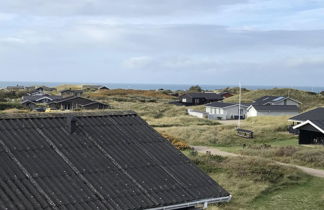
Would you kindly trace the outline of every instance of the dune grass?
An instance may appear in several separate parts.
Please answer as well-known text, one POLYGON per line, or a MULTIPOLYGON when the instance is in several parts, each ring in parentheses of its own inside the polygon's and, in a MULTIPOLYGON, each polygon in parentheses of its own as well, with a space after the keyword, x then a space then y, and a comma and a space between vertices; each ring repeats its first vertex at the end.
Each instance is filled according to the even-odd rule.
POLYGON ((320 209, 323 207, 324 195, 324 184, 323 179, 310 177, 297 169, 278 165, 270 161, 264 159, 252 158, 224 157, 208 155, 198 155, 187 150, 185 154, 200 168, 207 173, 222 186, 232 194, 233 198, 229 203, 212 205, 207 209, 226 209, 230 210, 239 209, 320 209))

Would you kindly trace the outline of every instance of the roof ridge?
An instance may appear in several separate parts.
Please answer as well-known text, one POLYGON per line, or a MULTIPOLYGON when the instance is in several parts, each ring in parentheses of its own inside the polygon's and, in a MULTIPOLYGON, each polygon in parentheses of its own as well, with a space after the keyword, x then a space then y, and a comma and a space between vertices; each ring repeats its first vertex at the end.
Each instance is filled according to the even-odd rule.
POLYGON ((92 111, 72 112, 67 112, 43 113, 9 113, 0 114, 0 120, 11 119, 20 119, 39 118, 55 118, 72 116, 79 117, 90 117, 111 116, 116 116, 133 115, 137 115, 137 113, 131 110, 126 110, 124 111, 92 111))

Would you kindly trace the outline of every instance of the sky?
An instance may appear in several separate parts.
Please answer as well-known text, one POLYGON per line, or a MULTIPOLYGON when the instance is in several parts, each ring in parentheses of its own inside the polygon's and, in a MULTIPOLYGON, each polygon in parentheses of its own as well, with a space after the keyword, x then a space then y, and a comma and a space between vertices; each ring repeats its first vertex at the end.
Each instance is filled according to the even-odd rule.
POLYGON ((324 86, 324 0, 120 0, 0 0, 0 81, 25 81, 111 83, 203 84, 221 85, 242 83, 247 85, 324 86))

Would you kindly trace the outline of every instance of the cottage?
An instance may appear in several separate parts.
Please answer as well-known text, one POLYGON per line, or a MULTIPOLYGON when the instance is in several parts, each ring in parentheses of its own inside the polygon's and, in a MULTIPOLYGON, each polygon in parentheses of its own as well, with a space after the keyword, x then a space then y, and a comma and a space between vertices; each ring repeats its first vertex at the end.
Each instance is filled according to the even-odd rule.
POLYGON ((109 90, 109 88, 105 86, 99 85, 84 85, 83 84, 82 89, 86 91, 90 91, 105 90, 109 90))
POLYGON ((76 96, 72 96, 72 97, 63 98, 63 99, 55 101, 49 104, 49 107, 54 110, 68 110, 87 109, 105 109, 109 108, 109 106, 105 104, 98 102, 85 98, 76 96))
POLYGON ((28 109, 33 110, 37 107, 36 103, 32 101, 28 100, 24 100, 23 102, 22 100, 22 104, 21 102, 22 106, 23 106, 28 109))
POLYGON ((308 120, 324 120, 324 107, 320 107, 315 109, 314 109, 300 114, 290 118, 289 121, 290 121, 297 124, 304 122, 308 120))
POLYGON ((231 103, 215 102, 213 102, 206 105, 206 111, 208 114, 208 118, 211 119, 227 120, 234 119, 238 119, 240 115, 241 119, 245 119, 246 114, 248 106, 244 105, 241 105, 240 108, 240 113, 239 110, 239 104, 231 103))
POLYGON ((65 98, 65 97, 69 97, 73 96, 80 97, 82 95, 83 91, 81 90, 76 90, 69 89, 61 91, 61 96, 65 98))
POLYGON ((293 117, 288 120, 292 122, 292 126, 291 126, 295 132, 293 132, 299 134, 299 144, 324 144, 324 108, 320 107, 303 113, 293 117))
POLYGON ((324 146, 324 119, 322 120, 308 120, 293 127, 293 128, 298 130, 299 132, 299 144, 323 144, 324 146))
POLYGON ((76 113, 72 115, 61 114, 15 115, 0 116, 0 161, 1 165, 0 180, 0 209, 118 209, 123 210, 136 209, 181 209, 203 204, 206 208, 209 203, 225 202, 231 200, 231 195, 206 174, 192 163, 188 158, 175 148, 135 113, 131 112, 114 112, 110 113, 76 113))
POLYGON ((299 109, 298 106, 294 105, 252 105, 248 107, 247 110, 246 116, 248 117, 265 116, 286 116, 295 115, 299 113, 299 109))
POLYGON ((179 98, 179 102, 185 105, 197 105, 204 104, 217 101, 221 101, 224 99, 220 94, 214 93, 188 93, 181 95, 179 98))
POLYGON ((294 99, 288 98, 290 97, 278 96, 264 96, 260 98, 255 100, 253 104, 254 105, 294 105, 299 107, 301 104, 302 103, 294 99))

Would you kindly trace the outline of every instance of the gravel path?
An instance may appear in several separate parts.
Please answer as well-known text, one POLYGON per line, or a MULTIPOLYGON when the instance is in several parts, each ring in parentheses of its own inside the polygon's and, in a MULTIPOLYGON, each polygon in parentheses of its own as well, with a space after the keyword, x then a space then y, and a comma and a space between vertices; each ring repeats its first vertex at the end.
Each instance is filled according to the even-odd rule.
MULTIPOLYGON (((234 153, 233 153, 222 151, 214 147, 200 146, 192 146, 197 152, 202 153, 210 152, 211 154, 216 155, 228 157, 228 156, 233 157, 242 156, 234 153)), ((319 177, 324 178, 324 170, 311 168, 306 167, 292 164, 290 164, 279 162, 276 161, 277 164, 285 166, 294 167, 295 167, 301 170, 307 174, 317 177, 319 177)))

